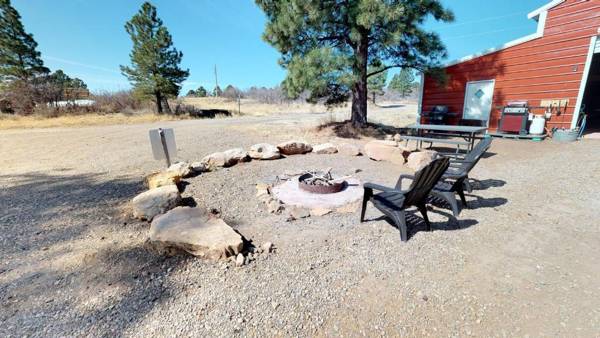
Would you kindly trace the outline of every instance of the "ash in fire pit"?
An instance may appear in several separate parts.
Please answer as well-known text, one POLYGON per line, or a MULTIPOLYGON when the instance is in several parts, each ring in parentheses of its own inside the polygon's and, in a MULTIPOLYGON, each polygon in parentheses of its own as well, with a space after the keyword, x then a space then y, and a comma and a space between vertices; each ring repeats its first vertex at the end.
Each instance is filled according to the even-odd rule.
POLYGON ((311 193, 322 194, 328 194, 340 192, 346 186, 346 181, 342 178, 334 179, 331 173, 331 167, 325 171, 310 171, 300 176, 298 180, 299 187, 303 190, 311 193))

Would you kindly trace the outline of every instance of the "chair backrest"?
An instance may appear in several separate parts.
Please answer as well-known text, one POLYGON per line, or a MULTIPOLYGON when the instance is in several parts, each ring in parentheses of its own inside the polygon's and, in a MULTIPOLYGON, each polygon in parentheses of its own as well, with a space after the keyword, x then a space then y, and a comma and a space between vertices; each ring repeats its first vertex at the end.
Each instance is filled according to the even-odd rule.
POLYGON ((449 158, 443 157, 434 160, 422 169, 415 173, 414 179, 405 196, 404 203, 404 208, 413 205, 418 205, 423 203, 432 189, 440 179, 449 166, 449 158))
POLYGON ((492 137, 487 137, 489 138, 484 138, 478 142, 470 152, 466 155, 464 159, 468 162, 460 166, 464 170, 468 173, 477 163, 485 153, 490 147, 492 142, 492 137))

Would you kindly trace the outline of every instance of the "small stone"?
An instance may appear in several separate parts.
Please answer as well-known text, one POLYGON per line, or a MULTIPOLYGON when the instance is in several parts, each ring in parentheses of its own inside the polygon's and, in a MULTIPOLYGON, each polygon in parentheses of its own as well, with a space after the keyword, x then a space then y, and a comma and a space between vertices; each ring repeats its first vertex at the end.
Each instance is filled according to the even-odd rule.
POLYGON ((400 134, 396 133, 393 137, 392 139, 397 142, 403 141, 402 140, 402 136, 400 134))
POLYGON ((271 242, 266 242, 262 244, 261 249, 266 253, 270 253, 273 248, 273 243, 271 242))
POLYGON ((270 193, 270 185, 264 184, 265 183, 260 183, 256 185, 256 187, 257 191, 256 196, 259 197, 263 195, 269 195, 270 193))
POLYGON ((266 204, 267 204, 267 210, 271 213, 280 213, 284 208, 280 201, 276 199, 271 198, 266 204))
POLYGON ((310 212, 306 209, 297 207, 293 207, 288 211, 290 212, 289 214, 292 219, 297 220, 303 218, 309 217, 310 216, 310 212))
POLYGON ((236 257, 235 263, 237 267, 239 267, 243 266, 245 262, 245 258, 242 253, 239 253, 236 257))

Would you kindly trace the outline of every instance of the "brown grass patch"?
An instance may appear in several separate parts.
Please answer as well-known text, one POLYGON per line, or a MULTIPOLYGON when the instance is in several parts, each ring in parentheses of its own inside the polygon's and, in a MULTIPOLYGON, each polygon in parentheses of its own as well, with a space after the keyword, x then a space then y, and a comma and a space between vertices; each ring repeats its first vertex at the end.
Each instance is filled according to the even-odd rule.
POLYGON ((65 115, 56 117, 26 116, 0 114, 0 129, 19 129, 42 128, 65 127, 75 127, 100 125, 131 124, 188 119, 190 117, 183 115, 159 115, 151 113, 135 114, 128 114, 116 113, 114 114, 95 114, 73 115, 65 115))

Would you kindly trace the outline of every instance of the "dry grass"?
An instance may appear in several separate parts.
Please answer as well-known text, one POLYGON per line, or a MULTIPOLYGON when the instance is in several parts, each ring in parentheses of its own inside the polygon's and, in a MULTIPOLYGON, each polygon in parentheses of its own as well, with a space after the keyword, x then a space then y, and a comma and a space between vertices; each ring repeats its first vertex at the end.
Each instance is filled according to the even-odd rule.
POLYGON ((23 116, 0 114, 0 130, 13 129, 47 128, 58 127, 73 127, 103 125, 130 124, 187 119, 187 116, 159 115, 150 113, 130 114, 116 113, 114 114, 96 114, 74 115, 66 115, 57 117, 23 116))
MULTIPOLYGON (((252 99, 241 99, 241 107, 238 107, 238 101, 224 98, 216 98, 212 97, 198 98, 187 97, 183 99, 184 104, 191 105, 201 109, 222 109, 230 111, 233 114, 238 114, 238 109, 241 108, 241 115, 262 116, 266 116, 275 114, 290 113, 320 113, 328 111, 324 105, 320 104, 315 105, 301 102, 273 104, 266 103, 262 103, 252 99)), ((329 111, 347 111, 348 107, 337 107, 329 111)))

